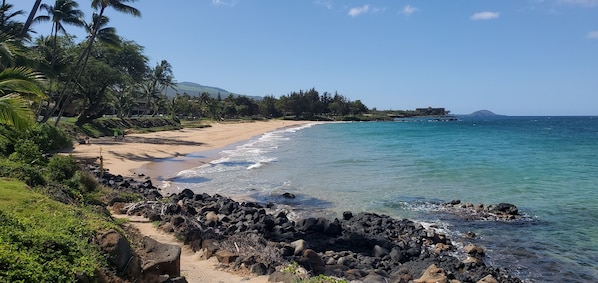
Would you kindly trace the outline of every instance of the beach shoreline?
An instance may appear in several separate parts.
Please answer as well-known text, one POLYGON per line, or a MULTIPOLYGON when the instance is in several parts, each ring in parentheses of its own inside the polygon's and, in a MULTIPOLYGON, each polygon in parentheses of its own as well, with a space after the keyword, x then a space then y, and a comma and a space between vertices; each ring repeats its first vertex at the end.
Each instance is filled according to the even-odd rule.
MULTIPOLYGON (((127 135, 123 141, 115 140, 111 137, 90 139, 88 144, 76 144, 73 149, 68 152, 77 158, 102 163, 103 168, 112 174, 135 178, 149 176, 152 180, 159 181, 169 177, 180 171, 196 167, 208 163, 217 157, 222 150, 250 140, 270 132, 286 128, 303 126, 313 123, 308 121, 296 121, 271 120, 265 121, 230 123, 212 123, 210 127, 196 128, 140 134, 127 135)), ((211 260, 200 260, 196 254, 176 240, 173 234, 166 234, 150 224, 145 224, 134 221, 130 224, 140 230, 142 234, 165 243, 178 245, 182 247, 184 252, 181 256, 181 270, 188 282, 267 282, 267 276, 258 276, 232 273, 218 269, 213 257, 211 260)))
MULTIPOLYGON (((200 166, 218 158, 221 151, 253 140, 267 133, 287 128, 300 128, 308 126, 314 122, 300 121, 273 121, 269 122, 237 123, 217 123, 213 127, 146 134, 129 135, 124 142, 107 139, 92 140, 91 144, 76 145, 72 153, 79 158, 93 158, 94 150, 101 150, 104 169, 108 169, 108 179, 115 180, 124 177, 139 177, 155 180, 156 176, 164 178, 180 171, 200 166)), ((211 280, 207 281, 203 275, 214 271, 215 265, 204 262, 199 262, 195 253, 188 252, 181 259, 181 269, 189 282, 250 282, 265 282, 269 280, 264 276, 260 276, 244 274, 232 274, 221 270, 215 274, 209 276, 211 280)), ((347 227, 337 230, 341 232, 361 223, 369 223, 369 217, 388 217, 365 213, 360 213, 354 221, 343 213, 343 219, 347 227)), ((136 223, 132 225, 140 229, 145 236, 155 239, 165 236, 163 232, 152 226, 142 227, 136 223)), ((282 244, 291 243, 295 238, 295 233, 300 233, 310 230, 304 226, 306 222, 297 222, 298 224, 276 227, 280 230, 288 226, 298 230, 292 233, 292 237, 286 240, 282 239, 277 240, 282 244)), ((178 192, 175 201, 179 199, 182 203, 196 203, 203 198, 212 199, 208 194, 202 194, 197 198, 192 196, 193 202, 182 199, 189 198, 190 189, 182 192, 178 192)), ((152 190, 163 195, 168 195, 168 189, 163 190, 150 184, 152 190)), ((175 239, 174 235, 170 234, 166 242, 180 244, 175 239)), ((430 242, 430 247, 435 246, 436 237, 424 238, 430 242)), ((178 217, 174 215, 165 215, 165 223, 172 223, 170 217, 178 217)), ((413 227, 420 230, 425 228, 416 223, 404 227, 413 227)), ((211 205, 204 203, 193 209, 198 212, 201 208, 211 205)), ((152 211, 146 211, 135 215, 150 215, 152 211)), ((174 231, 187 230, 183 227, 173 227, 174 231)), ((413 242, 415 249, 420 250, 419 242, 413 242)), ((414 276, 419 277, 419 267, 414 270, 414 276)), ((356 252, 361 246, 357 244, 351 251, 356 252)), ((306 239, 315 244, 319 242, 308 237, 306 239)), ((352 238, 340 238, 340 243, 352 238)), ((329 261, 325 254, 317 255, 329 261)), ((497 276, 509 276, 504 273, 496 273, 497 276)), ((221 231, 229 231, 236 224, 221 231)), ((119 186, 118 180, 110 186, 119 186)), ((238 207, 243 207, 245 203, 237 203, 238 207)), ((350 231, 342 237, 353 235, 350 231)), ((289 234, 280 232, 281 237, 289 234)), ((316 219, 317 216, 312 215, 310 219, 316 219)), ((441 240, 446 238, 442 236, 437 238, 441 240)), ((105 178, 101 183, 108 183, 105 178)), ((257 213, 253 218, 258 220, 257 213)), ((247 227, 253 225, 246 222, 247 227)), ((430 235, 428 230, 425 235, 430 235)), ((228 201, 240 201, 232 199, 228 201)), ((296 236, 302 238, 306 236, 296 236)))
POLYGON ((80 159, 86 159, 91 161, 102 162, 102 166, 114 175, 120 175, 128 177, 149 176, 153 179, 158 180, 170 177, 180 171, 200 166, 214 160, 218 153, 225 148, 254 138, 269 132, 290 127, 296 127, 313 123, 309 121, 275 120, 261 121, 222 123, 211 123, 210 127, 198 128, 186 128, 179 130, 127 135, 123 140, 115 140, 111 137, 93 138, 86 144, 76 144, 68 153, 80 159), (195 153, 206 153, 210 152, 209 156, 197 154, 191 155, 195 153))

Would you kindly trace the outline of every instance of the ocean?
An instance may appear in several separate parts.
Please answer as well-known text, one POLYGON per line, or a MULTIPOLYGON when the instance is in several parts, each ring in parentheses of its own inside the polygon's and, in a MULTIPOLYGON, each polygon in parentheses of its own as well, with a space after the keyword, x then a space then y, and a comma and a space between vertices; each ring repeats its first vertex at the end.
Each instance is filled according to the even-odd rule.
POLYGON ((472 242, 485 247, 488 264, 509 269, 511 273, 528 282, 598 282, 598 117, 474 117, 462 116, 456 121, 441 122, 416 119, 390 122, 318 123, 300 127, 281 129, 217 152, 199 152, 187 158, 213 158, 211 163, 180 172, 163 184, 172 191, 188 188, 194 191, 282 204, 291 209, 296 217, 309 214, 337 217, 347 210, 358 212, 365 211, 406 218, 436 226, 450 236, 454 244, 461 245, 472 242), (516 205, 523 217, 519 220, 509 222, 468 220, 443 212, 437 204, 457 200, 476 204, 496 204, 504 202, 516 205), (296 195, 296 199, 286 199, 279 196, 286 192, 296 195), (464 237, 469 230, 478 235, 474 240, 464 237))

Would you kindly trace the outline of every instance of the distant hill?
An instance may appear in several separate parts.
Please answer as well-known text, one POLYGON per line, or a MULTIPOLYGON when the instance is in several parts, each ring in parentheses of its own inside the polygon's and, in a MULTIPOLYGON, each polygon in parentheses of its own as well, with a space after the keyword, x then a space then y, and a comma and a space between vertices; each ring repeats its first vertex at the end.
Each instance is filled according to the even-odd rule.
MULTIPOLYGON (((230 95, 239 96, 245 96, 247 95, 237 94, 218 87, 206 86, 197 83, 189 82, 181 82, 176 84, 176 90, 170 87, 166 93, 168 97, 172 97, 177 93, 181 94, 186 93, 192 96, 198 96, 204 92, 208 93, 212 98, 217 98, 219 94, 222 99, 223 99, 230 95)), ((246 96, 258 100, 262 100, 262 97, 258 96, 246 96)))
POLYGON ((468 115, 468 116, 485 117, 498 116, 502 116, 504 115, 499 115, 492 112, 488 110, 479 110, 468 115))

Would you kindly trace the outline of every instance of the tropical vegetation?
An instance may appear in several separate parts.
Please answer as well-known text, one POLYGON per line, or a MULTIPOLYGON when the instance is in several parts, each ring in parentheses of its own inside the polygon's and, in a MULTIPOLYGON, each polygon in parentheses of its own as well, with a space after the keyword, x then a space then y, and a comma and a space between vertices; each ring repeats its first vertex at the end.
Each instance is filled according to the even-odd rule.
MULTIPOLYGON (((278 118, 285 117, 305 119, 340 119, 366 113, 369 109, 359 101, 351 101, 337 93, 320 93, 314 89, 292 92, 279 98, 269 96, 259 99, 240 95, 214 96, 204 93, 195 96, 177 92, 173 67, 166 59, 152 65, 144 53, 144 47, 117 34, 117 28, 110 26, 108 15, 113 11, 140 17, 141 12, 129 4, 133 0, 92 0, 91 5, 95 12, 86 19, 76 0, 55 0, 52 4, 35 1, 26 23, 19 22, 17 17, 26 15, 26 11, 14 11, 11 4, 4 0, 0 9, 1 68, 6 74, 17 73, 29 80, 30 86, 18 91, 4 92, 5 105, 22 110, 25 100, 15 101, 16 97, 24 99, 24 94, 36 94, 35 100, 28 96, 27 101, 38 122, 58 125, 63 117, 76 117, 76 125, 81 126, 108 115, 122 119, 141 116, 169 116, 177 120, 194 119, 211 119, 216 120, 247 117, 256 118, 278 118), (87 36, 80 41, 68 31, 82 28, 87 36), (51 29, 46 31, 35 31, 36 23, 51 22, 51 29)), ((23 125, 22 120, 10 120, 23 125)))

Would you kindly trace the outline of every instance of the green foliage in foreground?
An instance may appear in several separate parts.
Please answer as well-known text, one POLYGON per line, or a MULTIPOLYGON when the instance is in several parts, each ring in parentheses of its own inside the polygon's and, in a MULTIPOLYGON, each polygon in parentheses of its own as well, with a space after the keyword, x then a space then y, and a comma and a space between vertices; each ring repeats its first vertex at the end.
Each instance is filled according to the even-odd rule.
POLYGON ((0 282, 75 282, 78 276, 84 275, 92 277, 96 268, 105 266, 105 259, 90 241, 97 231, 103 231, 116 226, 106 218, 91 211, 89 207, 79 207, 54 201, 42 194, 31 191, 23 183, 16 181, 9 181, 0 179, 0 282))
POLYGON ((13 161, 8 159, 0 159, 0 177, 9 178, 19 180, 23 182, 32 187, 40 186, 46 184, 46 181, 39 167, 37 167, 17 161, 13 161))
POLYGON ((292 281, 295 283, 347 283, 347 280, 333 277, 322 275, 315 276, 311 277, 307 277, 306 271, 296 262, 292 262, 280 270, 280 271, 284 273, 290 273, 296 276, 296 280, 292 281))

